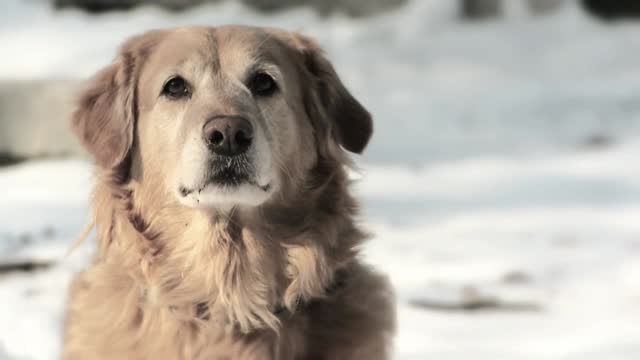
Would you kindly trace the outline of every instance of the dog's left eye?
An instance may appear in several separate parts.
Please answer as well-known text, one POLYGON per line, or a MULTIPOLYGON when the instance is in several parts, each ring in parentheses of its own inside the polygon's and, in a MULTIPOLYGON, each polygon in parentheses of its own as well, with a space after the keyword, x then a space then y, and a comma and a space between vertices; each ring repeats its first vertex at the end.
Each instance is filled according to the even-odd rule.
POLYGON ((256 96, 269 96, 273 94, 278 88, 277 84, 273 77, 266 73, 261 72, 254 75, 249 82, 248 86, 252 93, 256 96))
POLYGON ((186 82, 183 78, 178 76, 171 79, 167 82, 165 84, 162 91, 162 94, 170 98, 175 99, 186 97, 190 95, 189 90, 188 84, 186 82))

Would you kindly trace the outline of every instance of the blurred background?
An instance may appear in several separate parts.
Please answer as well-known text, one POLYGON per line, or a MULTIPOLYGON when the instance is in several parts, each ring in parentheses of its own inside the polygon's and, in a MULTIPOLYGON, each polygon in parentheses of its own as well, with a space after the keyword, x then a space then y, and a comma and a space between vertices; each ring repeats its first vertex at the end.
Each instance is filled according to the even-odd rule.
POLYGON ((640 228, 640 76, 640 1, 613 0, 297 0, 2 0, 0 8, 0 360, 57 359, 60 352, 66 290, 72 274, 86 266, 93 248, 91 241, 69 256, 65 254, 87 221, 88 198, 92 184, 92 166, 67 128, 73 100, 83 80, 113 59, 118 45, 129 36, 150 29, 190 24, 217 25, 233 23, 283 27, 318 39, 349 88, 375 116, 376 132, 365 155, 356 159, 363 174, 354 189, 364 204, 362 220, 375 235, 364 248, 366 260, 389 274, 397 292, 399 324, 394 359, 640 360, 640 228))

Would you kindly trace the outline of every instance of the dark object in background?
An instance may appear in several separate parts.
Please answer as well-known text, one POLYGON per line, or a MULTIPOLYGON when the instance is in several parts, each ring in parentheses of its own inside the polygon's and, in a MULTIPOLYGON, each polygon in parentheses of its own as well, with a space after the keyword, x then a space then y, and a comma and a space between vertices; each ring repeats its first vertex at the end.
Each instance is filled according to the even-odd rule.
POLYGON ((142 5, 157 5, 172 10, 183 10, 189 7, 201 4, 206 1, 216 1, 214 0, 54 0, 54 3, 57 8, 74 7, 80 8, 93 13, 98 13, 116 10, 127 10, 142 5))
POLYGON ((0 151, 0 167, 13 165, 17 164, 26 160, 24 157, 18 156, 15 155, 7 152, 0 151))
POLYGON ((640 17, 640 0, 582 0, 583 7, 591 14, 602 19, 607 20, 629 19, 640 17))
POLYGON ((244 4, 262 11, 268 11, 266 12, 276 11, 296 6, 307 3, 310 1, 290 0, 239 0, 244 4))
POLYGON ((612 137, 605 134, 593 134, 586 139, 583 144, 585 148, 592 149, 599 149, 611 146, 615 143, 614 139, 612 137))
POLYGON ((408 0, 240 0, 244 3, 250 6, 263 11, 271 11, 284 9, 289 7, 307 5, 312 7, 317 10, 320 14, 327 15, 336 12, 343 12, 350 16, 357 17, 368 16, 372 15, 396 8, 405 4, 408 0))
POLYGON ((48 268, 53 265, 53 261, 42 261, 26 259, 4 259, 0 261, 0 275, 13 272, 30 272, 34 271, 48 268))
POLYGON ((179 11, 208 2, 213 3, 224 1, 240 1, 246 5, 262 11, 275 11, 297 6, 310 6, 316 9, 320 13, 325 15, 335 12, 342 12, 355 17, 372 15, 395 8, 406 3, 408 0, 53 0, 56 7, 59 8, 74 7, 83 9, 90 12, 97 13, 116 10, 126 10, 142 5, 154 5, 163 7, 170 10, 179 11))
POLYGON ((533 14, 547 14, 552 12, 558 9, 566 0, 528 0, 528 6, 533 14))
POLYGON ((501 15, 502 9, 502 5, 500 0, 461 0, 461 14, 462 18, 472 20, 482 20, 490 18, 497 17, 501 15))

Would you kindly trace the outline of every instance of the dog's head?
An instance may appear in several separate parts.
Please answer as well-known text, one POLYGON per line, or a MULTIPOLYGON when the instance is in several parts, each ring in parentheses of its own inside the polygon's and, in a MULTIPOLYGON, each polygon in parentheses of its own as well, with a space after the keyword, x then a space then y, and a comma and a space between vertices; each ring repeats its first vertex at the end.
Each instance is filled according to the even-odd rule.
POLYGON ((369 114, 344 87, 332 66, 312 40, 300 35, 279 30, 244 27, 198 28, 193 27, 151 32, 125 42, 115 62, 97 74, 81 97, 79 108, 73 118, 73 126, 80 139, 102 169, 124 171, 143 186, 154 187, 188 207, 258 206, 287 189, 298 187, 305 182, 319 162, 331 158, 341 158, 342 149, 356 153, 363 152, 372 132, 372 122, 369 114))

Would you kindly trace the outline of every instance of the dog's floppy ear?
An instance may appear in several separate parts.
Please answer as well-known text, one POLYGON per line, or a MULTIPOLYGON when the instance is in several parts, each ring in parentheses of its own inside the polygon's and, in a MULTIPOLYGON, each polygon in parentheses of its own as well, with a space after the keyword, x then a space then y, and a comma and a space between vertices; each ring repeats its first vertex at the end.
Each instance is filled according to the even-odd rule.
POLYGON ((333 135, 339 144, 345 149, 354 153, 362 153, 368 143, 373 131, 373 125, 371 115, 351 94, 342 83, 334 68, 318 45, 312 40, 302 35, 295 34, 298 51, 302 52, 306 69, 312 76, 312 83, 315 87, 322 107, 332 122, 333 128, 333 135))
POLYGON ((88 86, 81 94, 77 108, 72 118, 72 128, 85 148, 94 156, 98 166, 105 168, 114 168, 126 160, 133 143, 135 120, 137 116, 136 91, 136 84, 142 59, 146 56, 150 47, 158 36, 157 31, 132 38, 121 47, 119 54, 113 63, 100 71, 90 80, 88 86))
POLYGON ((133 139, 134 113, 133 83, 129 77, 130 73, 125 70, 127 60, 121 57, 106 68, 102 70, 91 79, 88 87, 81 95, 78 107, 72 118, 73 129, 83 145, 94 157, 99 166, 105 168, 111 168, 120 164, 126 157, 131 147, 133 139))

